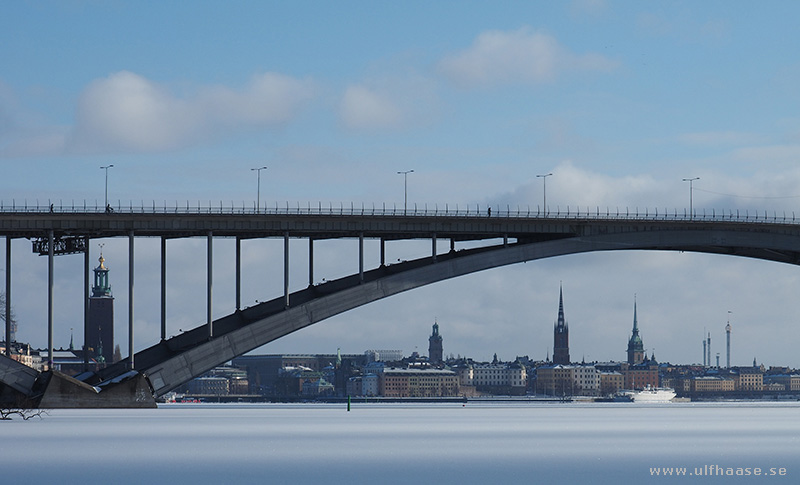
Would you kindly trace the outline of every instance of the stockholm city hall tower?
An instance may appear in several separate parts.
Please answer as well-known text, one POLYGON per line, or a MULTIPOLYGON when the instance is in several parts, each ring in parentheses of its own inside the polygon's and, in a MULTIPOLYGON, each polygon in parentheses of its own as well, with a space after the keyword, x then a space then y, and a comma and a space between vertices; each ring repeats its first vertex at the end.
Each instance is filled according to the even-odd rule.
POLYGON ((113 309, 114 299, 108 277, 109 270, 104 264, 105 260, 101 252, 99 259, 99 266, 94 269, 94 284, 92 288, 92 294, 89 300, 89 323, 87 335, 86 350, 91 358, 95 359, 100 366, 113 363, 114 341, 114 313, 113 309))

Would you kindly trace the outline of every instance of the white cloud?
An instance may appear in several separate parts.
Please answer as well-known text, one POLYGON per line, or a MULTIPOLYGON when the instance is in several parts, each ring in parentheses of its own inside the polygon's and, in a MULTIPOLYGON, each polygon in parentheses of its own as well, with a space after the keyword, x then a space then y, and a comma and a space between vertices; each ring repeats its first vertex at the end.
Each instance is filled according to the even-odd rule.
POLYGON ((373 132, 403 129, 414 127, 428 126, 431 121, 438 118, 437 111, 439 104, 436 85, 429 77, 410 72, 390 73, 392 72, 348 85, 338 105, 340 121, 348 130, 373 132))
POLYGON ((164 86, 129 71, 122 71, 93 82, 85 89, 78 103, 75 128, 70 149, 79 152, 114 151, 152 152, 173 149, 193 144, 229 131, 259 127, 282 125, 291 121, 298 113, 303 104, 313 96, 313 87, 309 81, 299 80, 281 74, 267 73, 254 76, 245 88, 237 90, 224 86, 200 87, 193 96, 178 97, 164 86))
POLYGON ((399 107, 386 96, 378 93, 361 85, 354 85, 347 88, 342 98, 340 106, 340 115, 342 120, 347 127, 353 129, 365 129, 370 130, 398 126, 402 121, 403 115, 399 107))
POLYGON ((454 83, 467 87, 520 83, 547 83, 555 81, 561 73, 572 71, 610 71, 617 67, 617 62, 598 54, 589 54, 579 55, 571 52, 550 35, 524 28, 513 32, 497 31, 487 31, 480 34, 469 49, 443 59, 439 65, 440 70, 454 83))
MULTIPOLYGON (((551 170, 553 177, 547 177, 546 183, 547 191, 547 206, 553 211, 559 209, 566 212, 568 205, 572 211, 580 207, 584 212, 589 206, 594 212, 598 207, 604 211, 608 208, 614 212, 618 206, 623 212, 628 205, 632 210, 637 206, 641 208, 663 206, 663 200, 671 198, 668 192, 671 188, 647 174, 616 177, 579 168, 567 159, 551 170)), ((530 206, 534 211, 544 203, 543 190, 544 183, 538 177, 510 192, 495 198, 499 205, 526 208, 530 206)))

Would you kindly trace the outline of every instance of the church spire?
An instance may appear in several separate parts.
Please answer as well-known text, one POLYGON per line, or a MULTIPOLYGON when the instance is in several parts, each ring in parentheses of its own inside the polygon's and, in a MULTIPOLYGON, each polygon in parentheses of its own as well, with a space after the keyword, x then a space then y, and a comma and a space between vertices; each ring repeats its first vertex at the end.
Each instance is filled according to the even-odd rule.
POLYGON ((637 312, 637 308, 636 295, 634 295, 634 307, 633 328, 631 337, 629 340, 627 351, 628 361, 629 365, 641 364, 645 359, 644 349, 642 340, 639 334, 637 312))
POLYGON ((568 325, 565 319, 564 313, 563 296, 563 288, 560 284, 559 297, 559 308, 558 313, 557 324, 556 324, 558 328, 562 328, 568 330, 568 325))
POLYGON ((560 284, 559 295, 559 307, 557 320, 554 326, 554 346, 553 363, 566 365, 570 363, 569 348, 569 329, 564 315, 563 292, 563 288, 560 284))

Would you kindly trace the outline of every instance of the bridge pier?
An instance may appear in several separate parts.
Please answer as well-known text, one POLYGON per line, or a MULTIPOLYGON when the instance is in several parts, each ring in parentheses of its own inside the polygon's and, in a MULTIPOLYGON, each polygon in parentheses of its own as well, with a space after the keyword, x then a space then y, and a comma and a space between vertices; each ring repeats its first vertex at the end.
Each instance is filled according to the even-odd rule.
POLYGON ((309 256, 309 287, 312 287, 314 284, 314 240, 311 236, 309 239, 309 250, 308 248, 309 256))
POLYGON ((289 241, 289 233, 284 231, 284 304, 285 308, 289 308, 289 241))
POLYGON ((212 303, 213 271, 213 232, 209 231, 207 235, 207 314, 208 336, 209 339, 214 338, 212 314, 212 303))
POLYGON ((362 284, 364 281, 364 234, 362 231, 359 235, 359 280, 362 284))
POLYGON ((432 258, 435 263, 437 260, 437 246, 436 248, 437 241, 437 237, 436 233, 432 233, 432 258))
POLYGON ((134 306, 133 302, 134 292, 134 232, 130 231, 128 235, 129 243, 129 271, 128 304, 128 336, 129 370, 133 370, 135 368, 134 357, 134 306))
POLYGON ((235 308, 237 312, 241 310, 241 237, 236 235, 235 242, 235 308))
POLYGON ((380 238, 380 267, 384 267, 385 265, 385 240, 384 238, 380 238))
POLYGON ((161 300, 160 304, 161 308, 160 318, 161 330, 161 341, 165 341, 167 339, 166 316, 166 236, 161 236, 161 245, 160 257, 161 271, 160 278, 161 282, 160 295, 161 300))
POLYGON ((48 231, 48 304, 48 370, 53 370, 53 355, 54 349, 53 340, 54 308, 53 310, 54 298, 54 232, 52 229, 48 231))
POLYGON ((89 354, 86 342, 87 343, 89 339, 89 301, 90 293, 89 289, 90 283, 90 256, 89 247, 90 238, 85 236, 84 261, 84 327, 83 336, 84 372, 89 372, 89 354))
POLYGON ((5 322, 6 348, 6 354, 10 359, 11 353, 10 337, 11 333, 11 321, 10 317, 11 313, 11 236, 7 234, 6 239, 5 278, 5 313, 6 317, 5 322))

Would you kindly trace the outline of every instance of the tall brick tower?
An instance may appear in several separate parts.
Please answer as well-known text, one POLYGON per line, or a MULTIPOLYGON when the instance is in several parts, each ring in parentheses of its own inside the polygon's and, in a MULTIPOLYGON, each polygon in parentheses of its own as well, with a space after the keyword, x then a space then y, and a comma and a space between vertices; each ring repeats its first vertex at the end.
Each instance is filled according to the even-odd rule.
POLYGON ((438 323, 434 322, 432 329, 432 334, 429 338, 429 362, 432 364, 438 364, 443 362, 443 339, 439 332, 439 328, 438 323))
POLYGON ((98 267, 94 269, 94 284, 92 288, 92 294, 89 300, 89 319, 88 338, 84 349, 89 353, 89 357, 97 360, 100 365, 113 363, 114 341, 114 317, 113 306, 114 300, 108 278, 108 269, 104 265, 105 260, 101 252, 98 267))

